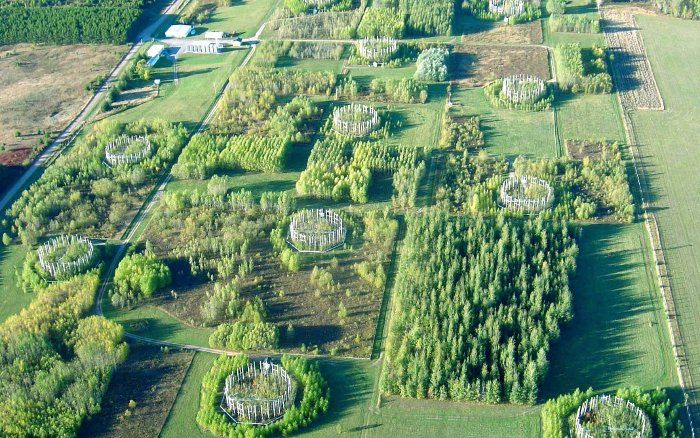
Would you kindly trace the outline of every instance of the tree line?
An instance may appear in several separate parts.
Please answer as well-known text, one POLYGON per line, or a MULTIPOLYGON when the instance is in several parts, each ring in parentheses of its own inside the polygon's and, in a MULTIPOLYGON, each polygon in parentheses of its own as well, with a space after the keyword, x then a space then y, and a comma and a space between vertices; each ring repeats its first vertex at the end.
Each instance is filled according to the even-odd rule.
POLYGON ((55 44, 99 43, 122 44, 127 42, 141 13, 140 6, 71 6, 36 7, 0 6, 0 20, 3 24, 0 28, 0 44, 11 44, 25 42, 55 44))

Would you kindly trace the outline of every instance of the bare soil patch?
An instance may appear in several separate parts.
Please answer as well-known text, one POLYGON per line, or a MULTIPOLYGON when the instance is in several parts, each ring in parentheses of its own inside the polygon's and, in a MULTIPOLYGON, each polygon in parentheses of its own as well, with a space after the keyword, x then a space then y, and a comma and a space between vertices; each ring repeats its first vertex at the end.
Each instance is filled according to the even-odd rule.
POLYGON ((577 160, 582 160, 586 157, 590 159, 596 160, 601 158, 603 147, 603 143, 594 141, 578 140, 573 140, 567 139, 565 142, 567 155, 570 159, 577 160))
POLYGON ((551 79, 548 51, 542 47, 525 47, 519 48, 511 47, 462 45, 456 47, 452 57, 452 80, 464 86, 477 87, 482 86, 495 79, 516 74, 525 74, 534 75, 546 80, 551 79))
POLYGON ((496 44, 541 44, 543 40, 542 27, 539 20, 516 25, 507 25, 503 23, 474 19, 476 18, 465 18, 462 24, 461 34, 462 33, 461 41, 467 43, 496 44))
POLYGON ((158 346, 136 344, 130 346, 128 358, 115 372, 103 401, 101 412, 84 424, 79 432, 79 436, 86 437, 98 436, 119 438, 136 437, 157 437, 174 401, 194 354, 189 351, 171 351, 165 352, 158 346), (129 406, 131 399, 137 404, 129 406))
POLYGON ((0 152, 0 164, 11 165, 21 164, 36 155, 43 147, 39 140, 46 140, 41 132, 53 133, 64 128, 81 109, 91 94, 84 86, 98 76, 108 74, 124 53, 126 46, 101 45, 41 46, 29 44, 0 46, 0 130, 0 145, 4 145, 4 152, 0 152), (22 135, 16 136, 17 130, 22 135))

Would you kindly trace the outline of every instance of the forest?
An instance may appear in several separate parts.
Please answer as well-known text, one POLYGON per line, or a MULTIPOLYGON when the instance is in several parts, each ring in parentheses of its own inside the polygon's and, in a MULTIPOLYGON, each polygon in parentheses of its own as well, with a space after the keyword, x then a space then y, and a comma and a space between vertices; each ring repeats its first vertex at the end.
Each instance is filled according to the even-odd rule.
POLYGON ((89 5, 51 6, 0 6, 0 20, 3 24, 0 28, 0 44, 10 44, 23 42, 56 44, 99 43, 122 44, 127 42, 141 13, 140 1, 125 1, 121 2, 100 2, 96 5, 89 5), (119 5, 113 3, 124 3, 119 5))
POLYGON ((4 402, 0 404, 0 435, 7 437, 50 436, 75 436, 84 418, 99 412, 101 399, 106 390, 114 368, 126 358, 127 346, 123 341, 123 327, 100 316, 86 316, 93 303, 99 283, 99 270, 94 270, 68 280, 52 284, 40 291, 28 307, 0 325, 0 391, 4 402))
POLYGON ((609 73, 607 64, 609 55, 603 47, 595 46, 589 49, 582 49, 579 43, 559 44, 554 49, 554 57, 557 74, 557 82, 561 90, 576 93, 596 94, 601 93, 605 94, 612 92, 612 79, 609 73))
POLYGON ((157 179, 175 159, 186 140, 187 131, 181 126, 176 126, 158 119, 149 121, 139 121, 124 125, 106 122, 97 125, 76 143, 69 153, 62 156, 43 173, 39 180, 30 186, 11 207, 8 214, 12 233, 19 236, 24 244, 34 244, 39 237, 48 233, 67 232, 109 237, 127 223, 135 208, 141 205, 143 199, 157 179), (138 164, 110 167, 104 163, 104 145, 123 134, 147 135, 152 145, 152 154, 138 164))
POLYGON ((406 15, 406 33, 412 36, 427 35, 425 36, 442 35, 450 35, 452 31, 452 22, 454 18, 455 10, 455 1, 451 0, 399 0, 398 10, 402 13, 406 15))
POLYGON ((409 216, 407 230, 395 288, 395 301, 381 382, 382 391, 407 397, 533 404, 537 399, 539 385, 547 371, 549 346, 559 337, 560 327, 572 318, 572 298, 568 280, 575 270, 577 247, 564 221, 545 221, 541 218, 511 221, 500 215, 495 218, 452 216, 441 210, 432 210, 427 213, 409 216))

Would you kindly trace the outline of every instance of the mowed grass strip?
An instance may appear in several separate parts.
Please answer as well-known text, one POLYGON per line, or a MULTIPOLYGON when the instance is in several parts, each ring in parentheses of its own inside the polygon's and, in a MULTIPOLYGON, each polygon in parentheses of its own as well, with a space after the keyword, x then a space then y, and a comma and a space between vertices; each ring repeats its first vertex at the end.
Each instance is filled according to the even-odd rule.
POLYGON ((7 247, 0 245, 0 322, 4 321, 10 316, 19 312, 28 305, 31 300, 36 297, 36 294, 24 292, 21 288, 17 287, 16 274, 17 269, 21 272, 23 263, 27 250, 19 244, 15 244, 7 247))
POLYGON ((675 388, 677 382, 669 337, 654 273, 648 259, 651 255, 643 223, 630 225, 600 224, 585 226, 579 240, 579 254, 576 273, 572 283, 574 318, 562 331, 560 339, 554 344, 550 354, 550 366, 540 396, 547 398, 579 388, 584 389, 591 387, 597 391, 612 391, 621 386, 638 385, 645 389, 658 387, 675 388))
POLYGON ((700 152, 698 141, 700 137, 700 47, 700 23, 664 17, 637 15, 649 60, 666 107, 664 111, 637 111, 631 114, 640 152, 643 158, 649 185, 649 196, 660 227, 678 320, 693 382, 698 385, 700 381, 700 295, 697 288, 700 283, 700 232, 700 208, 698 201, 700 194, 700 173, 698 167, 700 152))

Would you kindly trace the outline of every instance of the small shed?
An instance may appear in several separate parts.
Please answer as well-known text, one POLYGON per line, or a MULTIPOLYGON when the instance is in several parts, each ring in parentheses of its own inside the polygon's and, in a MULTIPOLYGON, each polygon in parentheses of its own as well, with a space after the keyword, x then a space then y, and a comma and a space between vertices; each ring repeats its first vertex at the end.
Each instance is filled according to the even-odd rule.
POLYGON ((206 31, 204 37, 207 39, 222 39, 227 37, 228 36, 226 32, 220 31, 206 31))
POLYGON ((194 34, 194 27, 191 25, 184 25, 178 24, 176 25, 172 25, 165 31, 165 36, 169 38, 185 38, 190 35, 194 34))
POLYGON ((165 48, 165 46, 160 44, 154 44, 148 49, 147 54, 148 58, 147 65, 151 67, 157 63, 165 48))

